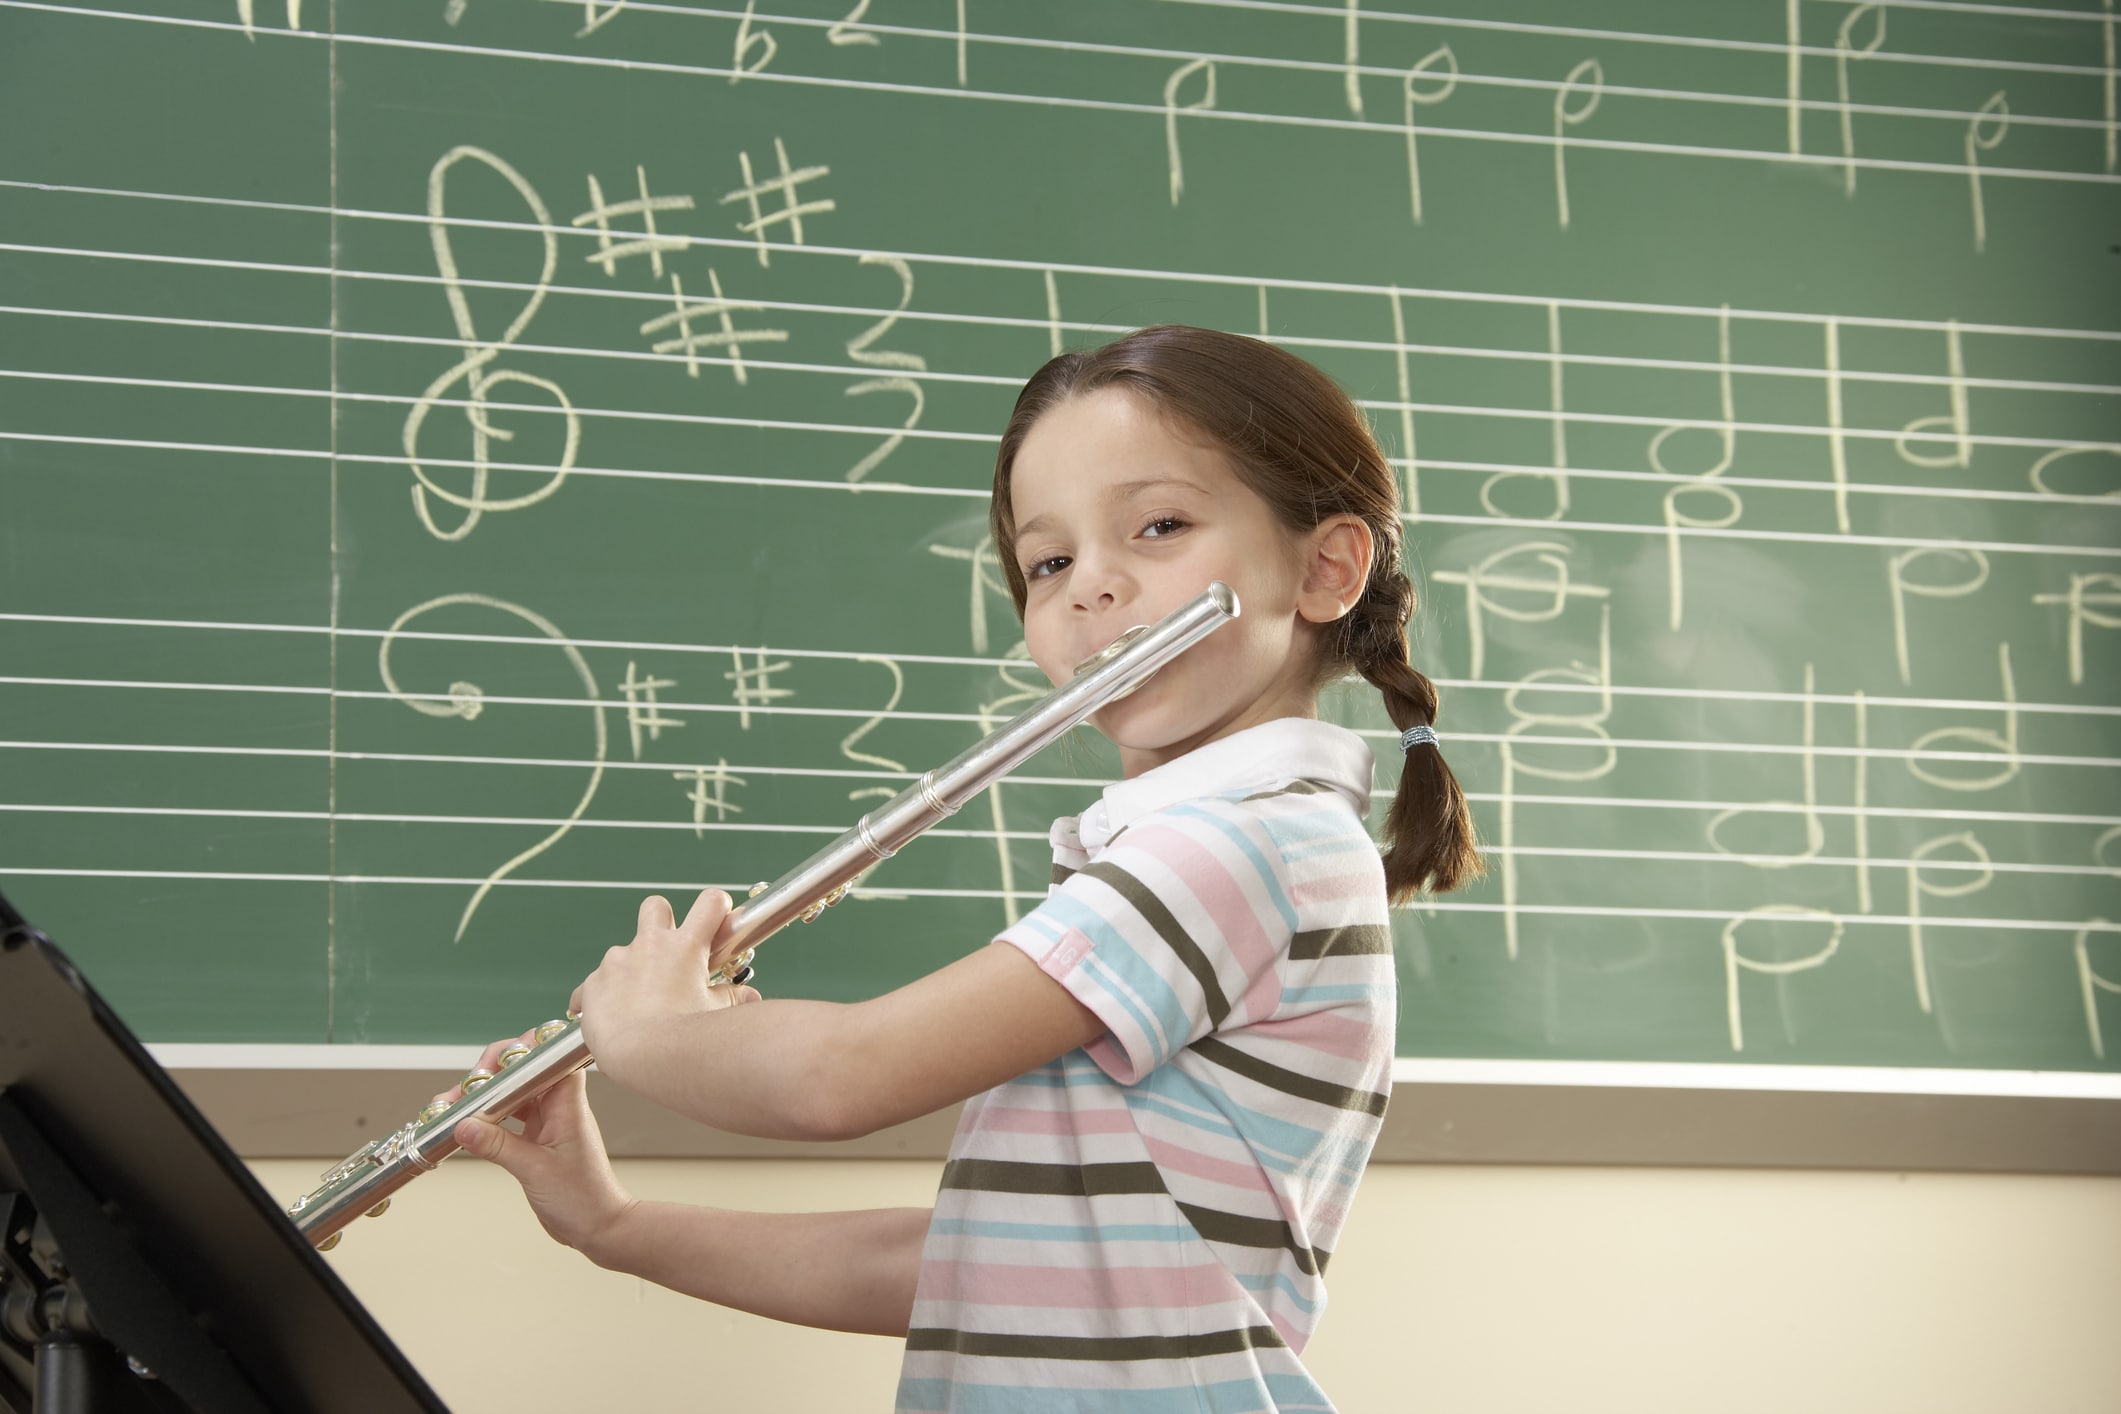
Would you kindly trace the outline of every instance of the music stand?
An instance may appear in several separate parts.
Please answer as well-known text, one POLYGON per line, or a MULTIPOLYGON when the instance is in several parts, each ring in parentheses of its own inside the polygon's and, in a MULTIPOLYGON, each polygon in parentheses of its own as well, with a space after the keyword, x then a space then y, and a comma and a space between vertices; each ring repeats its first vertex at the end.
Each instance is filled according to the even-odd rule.
POLYGON ((446 1408, 267 1193, 55 945, 0 898, 0 1408, 31 1414, 78 1414, 82 1411, 193 1411, 197 1414, 396 1414, 447 1414, 446 1408))

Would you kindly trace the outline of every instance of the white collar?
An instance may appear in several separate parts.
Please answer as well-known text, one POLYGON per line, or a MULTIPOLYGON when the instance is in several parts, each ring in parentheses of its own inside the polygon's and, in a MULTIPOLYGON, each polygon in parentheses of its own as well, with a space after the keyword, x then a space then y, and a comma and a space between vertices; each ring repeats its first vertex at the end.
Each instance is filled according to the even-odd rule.
POLYGON ((1346 728, 1314 719, 1290 717, 1267 722, 1211 742, 1167 763, 1106 788, 1102 797, 1078 818, 1080 842, 1085 851, 1099 850, 1122 830, 1144 816, 1188 800, 1304 779, 1321 781, 1339 793, 1360 820, 1367 818, 1375 758, 1365 740, 1346 728))

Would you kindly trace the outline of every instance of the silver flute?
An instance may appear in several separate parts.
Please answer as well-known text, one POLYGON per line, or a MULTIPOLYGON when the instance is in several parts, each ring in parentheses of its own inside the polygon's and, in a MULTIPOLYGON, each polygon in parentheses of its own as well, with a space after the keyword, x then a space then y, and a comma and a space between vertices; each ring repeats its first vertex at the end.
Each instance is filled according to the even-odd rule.
MULTIPOLYGON (((718 944, 726 960, 711 974, 710 982, 727 981, 747 967, 757 944, 798 918, 807 922, 844 897, 855 878, 961 807, 986 788, 1097 711, 1136 690, 1169 661, 1240 614, 1235 592, 1220 581, 1155 625, 1134 627, 1079 666, 1071 679, 948 764, 923 774, 915 783, 770 885, 761 885, 729 915, 718 944)), ((381 1215, 397 1191, 459 1150, 454 1131, 465 1118, 504 1119, 564 1078, 593 1062, 577 1016, 538 1026, 534 1045, 518 1043, 499 1054, 499 1071, 475 1070, 465 1077, 458 1101, 432 1104, 399 1130, 364 1146, 324 1173, 318 1188, 293 1202, 288 1211, 300 1232, 320 1250, 330 1250, 355 1217, 381 1215)))

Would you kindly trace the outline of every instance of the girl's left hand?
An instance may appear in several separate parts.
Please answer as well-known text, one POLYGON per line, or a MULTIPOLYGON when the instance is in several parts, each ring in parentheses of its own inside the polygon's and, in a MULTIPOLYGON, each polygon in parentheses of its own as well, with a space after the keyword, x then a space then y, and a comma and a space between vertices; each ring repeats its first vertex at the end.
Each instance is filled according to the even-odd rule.
POLYGON ((601 965, 574 991, 568 1009, 581 1015, 582 1031, 600 1068, 624 1084, 624 1074, 660 1023, 759 1000, 759 993, 750 986, 708 986, 714 942, 733 907, 727 893, 712 888, 699 894, 682 923, 675 921, 671 906, 662 896, 649 896, 640 906, 635 937, 629 945, 609 949, 601 965))

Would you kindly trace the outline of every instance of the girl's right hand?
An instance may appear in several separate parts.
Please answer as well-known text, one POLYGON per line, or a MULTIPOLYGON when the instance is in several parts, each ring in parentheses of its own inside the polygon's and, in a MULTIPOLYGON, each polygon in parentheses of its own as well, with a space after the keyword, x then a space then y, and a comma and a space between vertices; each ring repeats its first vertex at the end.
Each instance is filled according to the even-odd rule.
MULTIPOLYGON (((577 1070, 526 1103, 514 1115, 524 1126, 520 1136, 485 1118, 468 1118, 457 1125, 453 1135, 466 1152, 497 1164, 518 1181, 543 1228, 556 1240, 587 1254, 637 1202, 618 1182, 586 1098, 586 1073, 577 1070)), ((480 1056, 477 1068, 498 1072, 500 1051, 513 1044, 535 1044, 535 1031, 491 1042, 480 1056)), ((435 1096, 437 1102, 452 1102, 461 1095, 461 1085, 435 1096)))

